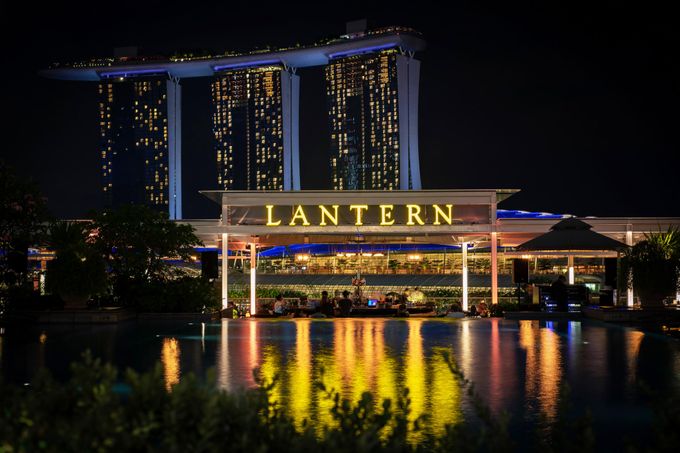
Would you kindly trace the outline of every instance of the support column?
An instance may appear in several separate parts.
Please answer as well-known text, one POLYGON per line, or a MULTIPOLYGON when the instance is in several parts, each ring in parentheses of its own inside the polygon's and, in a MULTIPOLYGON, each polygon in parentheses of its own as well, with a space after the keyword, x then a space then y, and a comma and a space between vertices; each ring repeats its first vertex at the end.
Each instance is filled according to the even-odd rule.
POLYGON ((256 243, 250 243, 250 310, 251 316, 256 315, 256 264, 257 260, 256 243))
POLYGON ((398 55, 396 59, 397 65, 398 117, 399 125, 399 189, 404 190, 421 190, 418 144, 418 98, 420 63, 410 55, 398 55))
POLYGON ((467 313, 468 310, 468 267, 467 258, 468 242, 461 242, 462 262, 462 310, 467 313))
POLYGON ((281 72, 281 81, 283 136, 283 170, 284 175, 283 180, 283 190, 300 190, 299 138, 299 115, 300 77, 295 74, 294 68, 290 68, 281 72))
POLYGON ((172 76, 167 82, 167 102, 168 162, 168 212, 169 218, 173 220, 182 218, 182 184, 181 121, 181 92, 180 79, 172 76))
MULTIPOLYGON (((631 284, 631 288, 627 286, 627 300, 626 305, 629 307, 633 307, 634 303, 634 289, 631 284)), ((633 236, 632 225, 627 225, 626 238, 626 245, 633 246, 633 236)))
POLYGON ((491 288, 492 304, 498 304, 498 273, 497 250, 497 232, 491 232, 491 243, 490 247, 491 251, 491 288))
POLYGON ((228 305, 228 234, 223 232, 222 237, 222 271, 221 277, 222 309, 226 309, 228 305))
POLYGON ((574 256, 569 254, 568 259, 568 282, 571 286, 575 283, 574 268, 574 256))

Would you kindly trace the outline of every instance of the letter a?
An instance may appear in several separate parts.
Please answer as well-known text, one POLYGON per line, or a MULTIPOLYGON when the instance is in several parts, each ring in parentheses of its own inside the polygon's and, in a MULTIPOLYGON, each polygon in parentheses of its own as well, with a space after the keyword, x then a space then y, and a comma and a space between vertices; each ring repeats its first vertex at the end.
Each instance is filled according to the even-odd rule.
POLYGON ((296 226, 296 220, 299 220, 298 219, 302 221, 302 226, 309 226, 310 224, 307 219, 304 211, 302 206, 298 205, 291 220, 289 224, 291 226, 296 226))

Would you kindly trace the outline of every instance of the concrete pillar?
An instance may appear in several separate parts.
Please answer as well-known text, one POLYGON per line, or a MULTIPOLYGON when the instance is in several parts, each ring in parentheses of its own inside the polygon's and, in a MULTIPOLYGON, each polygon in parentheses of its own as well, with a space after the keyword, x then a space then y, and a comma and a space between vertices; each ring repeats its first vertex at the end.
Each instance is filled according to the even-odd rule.
POLYGON ((497 248, 497 232, 491 232, 491 242, 490 246, 491 252, 491 290, 492 304, 498 304, 498 271, 497 248))
POLYGON ((397 66, 397 78, 399 135, 399 185, 401 190, 421 190, 418 142, 418 97, 420 66, 420 62, 412 57, 399 54, 396 58, 397 66))
POLYGON ((182 218, 182 159, 181 146, 182 142, 181 133, 181 87, 179 78, 172 78, 167 81, 167 121, 168 143, 168 210, 169 218, 173 220, 182 218))
POLYGON ((569 257, 568 255, 568 283, 571 285, 575 284, 574 265, 574 256, 570 255, 569 257))
POLYGON ((250 310, 251 316, 256 315, 256 266, 257 258, 256 243, 250 243, 250 310))
POLYGON ((468 269, 467 256, 468 242, 461 242, 462 260, 462 311, 468 311, 468 269))
POLYGON ((287 71, 281 71, 282 120, 283 146, 283 168, 284 172, 283 183, 283 190, 300 190, 299 139, 299 117, 300 77, 291 70, 287 71))
MULTIPOLYGON (((634 290, 631 284, 631 287, 627 288, 627 301, 626 305, 631 308, 634 304, 634 290)), ((626 245, 633 246, 633 232, 629 224, 626 233, 626 245)))
POLYGON ((226 309, 228 305, 228 234, 223 232, 222 237, 222 266, 221 283, 222 305, 222 309, 226 309))

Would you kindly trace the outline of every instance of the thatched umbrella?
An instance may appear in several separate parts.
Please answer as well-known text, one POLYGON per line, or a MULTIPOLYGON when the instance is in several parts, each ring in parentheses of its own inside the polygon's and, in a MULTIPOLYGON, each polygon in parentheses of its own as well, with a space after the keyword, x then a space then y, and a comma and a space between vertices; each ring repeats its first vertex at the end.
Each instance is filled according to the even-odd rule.
POLYGON ((581 220, 574 218, 567 218, 557 223, 551 227, 549 232, 528 241, 516 247, 520 251, 619 251, 629 247, 623 243, 591 230, 592 226, 581 220))

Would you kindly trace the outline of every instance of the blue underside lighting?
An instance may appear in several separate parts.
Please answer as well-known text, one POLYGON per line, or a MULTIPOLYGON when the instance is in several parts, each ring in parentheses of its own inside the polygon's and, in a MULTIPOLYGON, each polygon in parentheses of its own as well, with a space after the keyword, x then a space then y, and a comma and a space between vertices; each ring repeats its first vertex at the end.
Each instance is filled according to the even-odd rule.
POLYGON ((559 219, 571 217, 570 215, 562 214, 556 214, 544 212, 532 212, 520 210, 503 210, 499 209, 497 212, 497 219, 521 219, 525 218, 530 219, 559 219))
POLYGON ((98 74, 102 78, 121 78, 132 77, 140 75, 151 75, 155 74, 162 75, 166 75, 167 71, 164 69, 141 69, 137 70, 132 70, 109 72, 103 72, 98 74))
POLYGON ((437 244, 294 244, 287 246, 275 246, 263 251, 259 252, 259 256, 265 258, 275 258, 285 256, 290 256, 300 253, 307 253, 313 255, 333 255, 339 253, 382 253, 387 254, 387 252, 394 253, 440 251, 448 250, 453 251, 460 250, 460 246, 445 245, 437 244))
POLYGON ((219 71, 231 69, 241 69, 251 67, 255 67, 274 64, 279 64, 282 62, 278 59, 272 59, 268 60, 264 60, 254 61, 248 62, 214 66, 213 69, 215 71, 219 71))
POLYGON ((368 53, 393 48, 398 45, 394 43, 390 43, 390 44, 368 47, 357 49, 353 49, 329 54, 330 59, 341 57, 346 57, 368 53))

